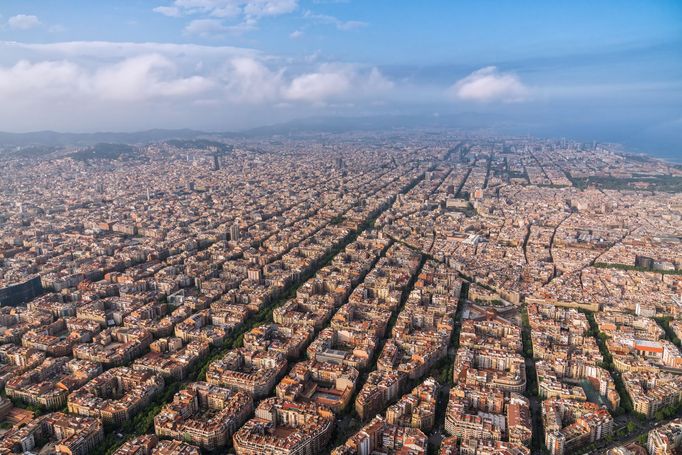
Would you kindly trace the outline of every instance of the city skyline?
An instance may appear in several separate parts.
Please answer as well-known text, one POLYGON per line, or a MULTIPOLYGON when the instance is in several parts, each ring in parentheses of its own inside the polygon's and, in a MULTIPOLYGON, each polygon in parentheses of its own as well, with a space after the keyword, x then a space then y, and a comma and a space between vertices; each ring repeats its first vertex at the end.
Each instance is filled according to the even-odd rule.
POLYGON ((565 5, 530 2, 366 2, 307 0, 160 0, 137 2, 72 2, 58 6, 45 1, 7 1, 0 8, 0 93, 4 106, 0 113, 3 131, 137 131, 152 128, 192 128, 207 131, 232 131, 304 118, 414 115, 428 117, 471 116, 473 127, 492 126, 502 132, 617 142, 637 150, 676 157, 682 144, 682 6, 676 1, 574 2, 565 5))

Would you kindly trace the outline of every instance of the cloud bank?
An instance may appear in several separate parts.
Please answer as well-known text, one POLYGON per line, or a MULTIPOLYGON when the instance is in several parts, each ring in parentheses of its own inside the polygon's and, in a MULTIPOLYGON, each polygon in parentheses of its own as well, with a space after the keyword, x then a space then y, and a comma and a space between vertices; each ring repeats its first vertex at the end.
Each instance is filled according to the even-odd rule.
POLYGON ((46 44, 0 43, 0 54, 7 56, 0 59, 0 97, 3 101, 0 122, 10 125, 20 118, 27 122, 37 119, 32 113, 40 110, 40 116, 46 123, 25 129, 54 128, 49 122, 64 122, 64 108, 73 108, 71 122, 77 124, 81 113, 72 107, 87 107, 88 122, 96 120, 103 124, 116 112, 127 112, 130 124, 155 112, 159 124, 163 124, 167 117, 202 119, 209 115, 248 109, 266 111, 276 106, 286 106, 299 111, 341 103, 350 104, 379 99, 393 88, 393 84, 377 68, 341 63, 292 62, 249 49, 175 44, 88 42, 69 42, 46 44), (13 53, 20 55, 16 61, 2 62, 13 53))

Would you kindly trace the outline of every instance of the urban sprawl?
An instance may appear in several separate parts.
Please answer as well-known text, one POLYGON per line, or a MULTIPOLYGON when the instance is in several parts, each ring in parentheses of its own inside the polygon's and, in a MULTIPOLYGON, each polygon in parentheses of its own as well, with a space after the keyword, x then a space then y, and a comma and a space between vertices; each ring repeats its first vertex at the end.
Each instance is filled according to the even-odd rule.
POLYGON ((229 145, 211 140, 172 140, 133 147, 111 144, 72 148, 5 148, 0 161, 0 453, 155 455, 166 454, 505 455, 605 453, 611 455, 682 454, 682 167, 639 155, 627 155, 608 145, 568 141, 397 131, 236 140, 229 145))

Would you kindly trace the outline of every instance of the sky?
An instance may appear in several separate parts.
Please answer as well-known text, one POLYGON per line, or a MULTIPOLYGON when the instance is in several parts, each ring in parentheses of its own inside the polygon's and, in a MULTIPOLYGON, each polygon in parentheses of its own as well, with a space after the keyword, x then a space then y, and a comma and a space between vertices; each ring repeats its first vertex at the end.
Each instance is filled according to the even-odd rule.
POLYGON ((472 114, 495 127, 534 134, 612 140, 665 153, 682 153, 682 0, 601 0, 560 2, 541 0, 125 0, 3 0, 0 4, 0 130, 18 132, 44 130, 77 132, 141 130, 151 128, 192 128, 211 131, 231 131, 307 117, 394 115, 440 116, 472 114))

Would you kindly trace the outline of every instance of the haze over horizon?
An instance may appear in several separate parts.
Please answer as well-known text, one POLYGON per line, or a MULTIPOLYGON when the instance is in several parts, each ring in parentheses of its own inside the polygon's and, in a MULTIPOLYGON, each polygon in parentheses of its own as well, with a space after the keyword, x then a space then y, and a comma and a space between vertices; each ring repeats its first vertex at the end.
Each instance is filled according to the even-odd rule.
POLYGON ((675 1, 578 1, 563 4, 525 1, 507 2, 435 2, 315 0, 162 0, 131 2, 96 2, 74 1, 57 5, 51 2, 10 0, 0 5, 0 130, 15 132, 46 130, 77 132, 146 130, 152 128, 190 128, 208 131, 232 131, 304 118, 415 115, 429 117, 474 113, 492 125, 515 132, 613 141, 674 158, 682 155, 682 3, 675 1))

